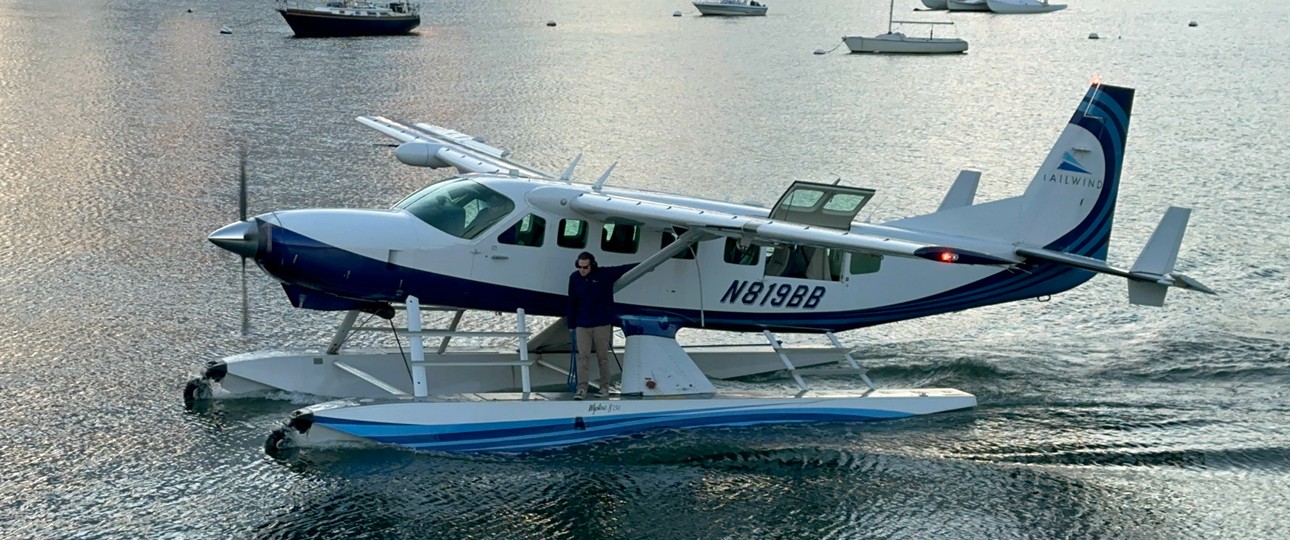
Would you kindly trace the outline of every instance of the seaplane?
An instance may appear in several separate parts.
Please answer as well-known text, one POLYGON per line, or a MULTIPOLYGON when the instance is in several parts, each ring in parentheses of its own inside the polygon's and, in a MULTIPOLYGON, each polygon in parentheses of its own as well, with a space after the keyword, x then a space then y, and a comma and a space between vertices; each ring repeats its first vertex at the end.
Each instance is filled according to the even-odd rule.
POLYGON ((408 125, 373 115, 356 120, 397 141, 393 156, 405 165, 457 169, 457 175, 431 184, 387 209, 303 209, 274 211, 247 218, 243 172, 241 219, 210 234, 209 241, 254 263, 281 284, 293 307, 346 313, 327 350, 250 352, 212 362, 185 390, 187 398, 229 397, 281 390, 339 398, 296 410, 265 441, 266 450, 359 442, 445 452, 517 452, 560 447, 657 429, 795 422, 872 421, 975 408, 975 395, 951 388, 878 389, 834 334, 841 331, 1061 293, 1104 273, 1126 279, 1130 304, 1162 307, 1170 287, 1215 294, 1202 283, 1173 270, 1191 211, 1170 206, 1130 268, 1111 266, 1107 260, 1134 90, 1093 81, 1022 195, 976 203, 979 171, 962 171, 934 212, 875 224, 856 219, 875 190, 795 180, 771 208, 612 186, 612 166, 592 184, 572 181, 577 159, 558 177, 511 160, 507 152, 470 135, 425 123, 408 125), (571 264, 583 250, 594 254, 602 266, 618 268, 613 304, 624 338, 617 388, 608 398, 579 401, 567 390, 569 339, 564 321, 571 264), (515 350, 450 352, 447 340, 465 334, 456 324, 466 312, 516 313, 516 332, 482 333, 517 339, 515 350), (676 334, 686 328, 761 334, 766 350, 718 350, 680 345, 676 334), (344 350, 362 315, 389 319, 399 350, 344 350), (816 390, 805 377, 808 367, 827 361, 858 376, 854 390, 816 390), (787 373, 774 391, 719 392, 711 380, 771 371, 787 373), (805 352, 782 345, 776 333, 824 334, 830 345, 805 352), (425 328, 423 309, 456 310, 446 330, 425 328), (529 315, 556 319, 535 337, 526 328, 529 315))

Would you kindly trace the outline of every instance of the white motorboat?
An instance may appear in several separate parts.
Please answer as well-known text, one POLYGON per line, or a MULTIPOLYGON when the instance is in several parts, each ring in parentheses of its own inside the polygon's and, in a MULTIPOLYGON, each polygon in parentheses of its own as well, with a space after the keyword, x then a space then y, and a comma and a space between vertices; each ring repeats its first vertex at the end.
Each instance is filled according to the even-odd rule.
POLYGON ((886 33, 872 37, 854 36, 846 36, 842 39, 852 53, 858 53, 940 54, 964 53, 968 48, 968 42, 959 38, 938 38, 934 36, 934 28, 938 25, 952 25, 952 22, 908 21, 893 20, 894 8, 894 0, 889 3, 888 29, 886 33), (912 37, 900 32, 893 31, 893 24, 927 25, 929 29, 929 37, 912 37))
POLYGON ((921 0, 921 1, 925 7, 931 10, 947 10, 947 0, 921 0))
POLYGON ((951 11, 970 11, 989 12, 990 8, 985 0, 947 0, 947 9, 951 11))
POLYGON ((692 2, 702 15, 719 16, 764 16, 768 10, 768 6, 753 0, 722 0, 709 2, 692 2))
POLYGON ((1061 10, 1066 8, 1067 4, 1053 4, 1046 0, 985 0, 991 12, 1006 14, 1044 13, 1061 10))

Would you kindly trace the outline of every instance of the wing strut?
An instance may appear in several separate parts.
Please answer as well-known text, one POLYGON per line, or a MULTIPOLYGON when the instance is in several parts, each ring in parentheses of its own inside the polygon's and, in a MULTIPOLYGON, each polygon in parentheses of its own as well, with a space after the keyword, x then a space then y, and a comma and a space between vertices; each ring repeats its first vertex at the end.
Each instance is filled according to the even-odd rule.
POLYGON ((619 278, 614 284, 614 293, 618 292, 658 266, 663 262, 700 241, 716 238, 717 236, 695 229, 686 232, 678 237, 675 241, 643 261, 619 278))

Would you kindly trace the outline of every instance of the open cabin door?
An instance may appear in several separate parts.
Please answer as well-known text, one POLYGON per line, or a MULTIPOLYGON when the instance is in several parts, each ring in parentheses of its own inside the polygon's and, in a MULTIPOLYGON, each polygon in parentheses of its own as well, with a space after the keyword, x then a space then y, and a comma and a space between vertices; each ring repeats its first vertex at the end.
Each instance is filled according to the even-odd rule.
POLYGON ((769 214, 770 219, 808 225, 825 227, 848 231, 857 214, 874 196, 875 190, 871 189, 795 181, 776 203, 769 214))
MULTIPOLYGON (((870 189, 796 181, 783 194, 772 209, 769 216, 773 220, 848 231, 857 214, 874 196, 876 190, 870 189)), ((800 246, 776 246, 768 248, 764 273, 768 276, 806 279, 848 284, 851 274, 858 273, 851 269, 853 260, 860 255, 830 249, 800 246)), ((855 263, 862 263, 873 257, 865 254, 863 259, 857 259, 855 263)))

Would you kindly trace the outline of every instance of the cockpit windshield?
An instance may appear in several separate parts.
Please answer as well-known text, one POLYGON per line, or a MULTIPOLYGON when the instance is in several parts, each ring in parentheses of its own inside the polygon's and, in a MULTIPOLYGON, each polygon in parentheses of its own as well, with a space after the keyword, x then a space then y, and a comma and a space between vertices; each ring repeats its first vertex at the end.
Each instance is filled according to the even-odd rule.
POLYGON ((512 212, 515 206, 513 201, 500 193, 469 179, 456 179, 437 183, 409 196, 394 206, 406 210, 433 227, 458 238, 473 239, 512 212))

